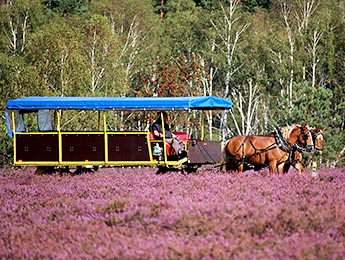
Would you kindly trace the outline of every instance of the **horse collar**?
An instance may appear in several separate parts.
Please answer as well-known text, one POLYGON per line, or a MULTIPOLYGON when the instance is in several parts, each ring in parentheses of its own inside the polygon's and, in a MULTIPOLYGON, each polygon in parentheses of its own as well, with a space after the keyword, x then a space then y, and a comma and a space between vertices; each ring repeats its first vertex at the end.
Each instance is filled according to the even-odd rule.
POLYGON ((278 129, 277 128, 274 134, 275 139, 278 147, 284 151, 289 153, 291 152, 291 148, 289 144, 285 139, 282 134, 280 130, 278 129))
POLYGON ((306 152, 307 150, 299 145, 300 144, 296 143, 292 146, 295 147, 297 151, 303 153, 301 152, 306 152))

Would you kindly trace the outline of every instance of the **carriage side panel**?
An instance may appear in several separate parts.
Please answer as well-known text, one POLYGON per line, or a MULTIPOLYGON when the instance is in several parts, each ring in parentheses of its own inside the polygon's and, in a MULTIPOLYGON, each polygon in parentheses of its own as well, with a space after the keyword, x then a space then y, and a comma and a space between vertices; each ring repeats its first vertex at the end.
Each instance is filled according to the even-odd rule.
POLYGON ((16 134, 16 157, 17 161, 24 162, 40 162, 45 161, 58 162, 58 134, 16 134))
POLYGON ((118 133, 114 134, 108 133, 108 160, 111 161, 150 161, 147 138, 147 134, 142 134, 118 133))
POLYGON ((204 141, 195 140, 188 142, 188 154, 189 162, 192 164, 211 164, 220 162, 222 157, 221 147, 221 143, 217 141, 204 141))
POLYGON ((105 157, 104 152, 105 151, 104 144, 104 135, 100 133, 98 134, 84 134, 79 133, 73 134, 67 133, 69 134, 62 134, 62 161, 105 161, 105 157))

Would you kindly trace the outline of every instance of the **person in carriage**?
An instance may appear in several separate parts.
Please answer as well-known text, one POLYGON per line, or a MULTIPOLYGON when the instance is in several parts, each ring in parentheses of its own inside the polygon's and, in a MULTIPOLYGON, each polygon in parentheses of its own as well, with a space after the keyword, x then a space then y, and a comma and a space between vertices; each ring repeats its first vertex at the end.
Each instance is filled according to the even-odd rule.
MULTIPOLYGON (((166 142, 172 146, 176 155, 181 159, 181 158, 186 157, 186 151, 184 150, 184 146, 183 142, 179 139, 179 137, 172 132, 170 127, 168 124, 168 114, 164 111, 163 111, 164 129, 165 138, 166 142)), ((164 135, 163 134, 163 126, 161 115, 159 114, 155 122, 153 123, 152 128, 152 132, 155 138, 156 139, 161 140, 159 139, 163 139, 164 135)))

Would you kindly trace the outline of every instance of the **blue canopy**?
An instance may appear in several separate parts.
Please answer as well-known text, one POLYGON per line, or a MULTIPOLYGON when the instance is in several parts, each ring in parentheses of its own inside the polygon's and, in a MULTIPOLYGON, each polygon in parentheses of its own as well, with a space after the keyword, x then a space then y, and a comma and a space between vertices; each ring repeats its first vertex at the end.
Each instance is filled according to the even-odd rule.
POLYGON ((204 96, 202 97, 26 97, 8 101, 6 105, 6 110, 16 110, 25 111, 46 109, 81 110, 187 110, 191 109, 202 110, 231 109, 232 107, 232 102, 228 100, 211 96, 204 96))

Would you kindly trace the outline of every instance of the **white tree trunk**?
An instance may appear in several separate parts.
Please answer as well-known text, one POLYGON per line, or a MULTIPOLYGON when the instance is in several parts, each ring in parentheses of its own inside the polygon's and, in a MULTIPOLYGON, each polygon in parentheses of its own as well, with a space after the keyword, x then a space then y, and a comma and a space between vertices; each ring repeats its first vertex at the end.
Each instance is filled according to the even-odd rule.
POLYGON ((248 84, 247 91, 244 92, 243 96, 241 92, 233 92, 232 95, 233 99, 236 103, 235 110, 231 112, 233 120, 235 124, 237 135, 242 135, 257 134, 254 132, 257 127, 258 123, 258 118, 256 115, 258 108, 261 95, 258 94, 258 86, 253 84, 252 79, 248 79, 248 84), (236 109, 237 110, 240 118, 240 123, 237 122, 235 114, 236 109))
MULTIPOLYGON (((216 29, 217 35, 221 40, 221 46, 216 46, 225 53, 227 70, 225 74, 223 94, 223 98, 229 98, 230 84, 231 79, 234 75, 239 70, 242 65, 238 65, 234 64, 235 53, 237 45, 243 32, 248 28, 249 24, 237 25, 239 21, 239 17, 236 17, 236 13, 240 2, 240 0, 230 0, 226 9, 222 4, 221 7, 224 20, 224 23, 216 23, 212 20, 211 22, 215 29, 216 29)), ((222 113, 220 126, 221 130, 220 137, 221 141, 225 141, 227 137, 227 112, 226 110, 222 113)))
POLYGON ((18 15, 18 17, 16 17, 16 22, 14 17, 9 17, 9 21, 10 33, 12 35, 7 35, 7 37, 9 41, 9 47, 13 52, 17 52, 17 51, 22 53, 25 51, 26 45, 26 40, 28 21, 29 17, 28 12, 25 12, 22 17, 18 15))
POLYGON ((291 29, 289 21, 289 15, 290 11, 287 6, 285 2, 282 5, 282 12, 286 28, 287 35, 290 47, 290 56, 289 54, 290 61, 290 74, 289 83, 287 86, 286 92, 288 96, 289 100, 289 106, 291 110, 292 108, 292 94, 293 90, 294 74, 294 47, 295 43, 294 41, 292 29, 291 29))
POLYGON ((107 46, 102 46, 102 50, 97 46, 98 41, 97 36, 97 32, 98 31, 94 30, 93 35, 90 51, 89 58, 90 62, 90 66, 89 70, 90 78, 91 93, 93 94, 98 90, 102 88, 102 80, 104 76, 105 70, 104 64, 101 63, 103 62, 99 62, 99 58, 101 60, 105 60, 107 56, 107 46), (99 57, 98 52, 101 52, 102 51, 102 52, 99 57))
POLYGON ((316 77, 316 68, 319 61, 317 57, 317 46, 323 34, 322 32, 318 32, 317 29, 316 29, 313 34, 313 38, 311 50, 312 56, 312 85, 313 89, 315 87, 316 77))

